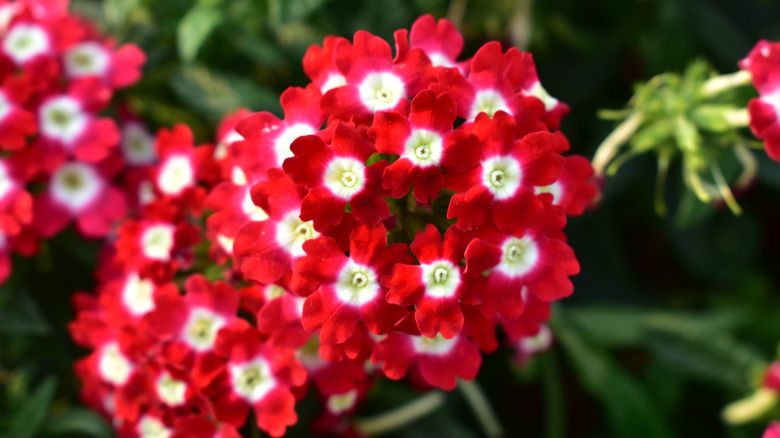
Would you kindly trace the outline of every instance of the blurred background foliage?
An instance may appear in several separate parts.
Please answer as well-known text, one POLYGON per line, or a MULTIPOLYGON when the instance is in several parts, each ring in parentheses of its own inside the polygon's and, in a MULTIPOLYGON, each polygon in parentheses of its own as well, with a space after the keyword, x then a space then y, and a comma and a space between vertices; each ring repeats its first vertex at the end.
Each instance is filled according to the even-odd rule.
MULTIPOLYGON (((570 221, 566 231, 581 263, 582 273, 574 278, 575 294, 555 308, 552 324, 557 347, 522 367, 512 367, 509 348, 486 357, 478 380, 487 393, 509 437, 758 437, 766 422, 737 427, 724 425, 719 416, 722 406, 751 392, 763 367, 776 356, 780 330, 780 166, 761 155, 757 181, 737 196, 745 213, 737 218, 722 206, 704 206, 683 190, 678 169, 672 169, 667 191, 670 206, 680 204, 681 214, 660 219, 653 213, 654 158, 634 159, 604 184, 600 208, 570 221)), ((287 87, 307 84, 300 62, 308 46, 331 34, 349 37, 362 28, 391 41, 393 30, 409 27, 417 16, 427 13, 453 19, 465 35, 468 57, 484 42, 494 39, 532 51, 545 89, 573 108, 561 127, 572 143, 572 151, 589 157, 614 125, 596 118, 599 108, 619 108, 632 95, 632 84, 665 71, 681 71, 693 59, 704 58, 723 73, 731 72, 759 38, 780 40, 780 5, 774 0, 398 0, 373 1, 299 0, 73 0, 73 7, 120 41, 138 43, 149 56, 143 81, 120 95, 154 128, 181 121, 191 125, 200 141, 209 141, 222 114, 241 106, 280 113, 278 97, 287 87)), ((111 437, 110 426, 78 404, 78 383, 72 373, 72 363, 84 354, 70 340, 64 325, 73 318, 70 293, 91 288, 98 243, 84 243, 74 232, 66 232, 45 245, 40 255, 31 260, 14 259, 14 277, 0 290, 0 437, 111 437)), ((449 395, 445 407, 391 436, 482 437, 482 432, 457 392, 449 395)), ((399 383, 381 382, 358 414, 366 416, 383 412, 415 396, 414 391, 399 383)), ((307 436, 307 424, 317 413, 317 402, 308 398, 298 407, 302 419, 289 436, 307 436)))

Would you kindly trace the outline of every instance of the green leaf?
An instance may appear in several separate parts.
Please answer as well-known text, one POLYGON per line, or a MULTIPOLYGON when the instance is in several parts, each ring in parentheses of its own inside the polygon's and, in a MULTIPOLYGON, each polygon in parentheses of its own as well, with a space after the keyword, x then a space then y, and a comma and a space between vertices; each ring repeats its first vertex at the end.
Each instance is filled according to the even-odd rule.
POLYGON ((181 20, 178 25, 177 30, 177 41, 179 54, 182 60, 186 62, 192 62, 196 57, 199 50, 211 32, 222 22, 223 18, 221 11, 215 6, 199 3, 189 10, 181 20))
POLYGON ((189 107, 206 117, 213 120, 219 120, 223 115, 240 107, 247 107, 254 110, 275 110, 279 107, 278 96, 266 89, 257 87, 250 81, 241 77, 224 74, 201 66, 189 66, 180 68, 171 77, 170 86, 174 91, 189 107))
POLYGON ((0 333, 19 335, 43 335, 48 333, 49 327, 37 304, 27 288, 23 287, 12 292, 9 299, 0 309, 0 333))
POLYGON ((109 438, 113 436, 113 432, 111 426, 99 415, 88 409, 80 407, 73 407, 47 422, 46 426, 42 429, 41 434, 46 437, 62 437, 87 436, 95 438, 109 438))
POLYGON ((657 325, 650 330, 647 337, 647 346, 656 356, 672 365, 678 373, 712 384, 717 385, 743 393, 750 392, 751 386, 749 379, 753 372, 767 364, 766 358, 744 345, 725 332, 715 336, 694 331, 689 328, 668 322, 657 325))
POLYGON ((50 405, 55 393, 57 383, 55 377, 49 376, 36 389, 23 403, 19 410, 13 417, 10 424, 9 436, 15 438, 33 438, 42 425, 44 420, 48 414, 50 405))
POLYGON ((559 322, 555 324, 555 333, 585 388, 601 401, 604 406, 608 421, 614 431, 614 436, 640 438, 657 438, 673 436, 666 421, 643 388, 635 379, 623 371, 610 360, 604 351, 591 347, 580 338, 577 333, 559 322))
POLYGON ((111 26, 116 27, 122 26, 125 22, 131 11, 138 7, 140 3, 140 0, 104 0, 103 6, 106 19, 111 26))
POLYGON ((705 313, 660 311, 629 307, 605 306, 592 306, 588 307, 560 307, 556 309, 556 319, 565 319, 566 324, 576 329, 583 338, 598 345, 611 347, 628 346, 641 346, 645 341, 647 332, 661 326, 683 327, 690 332, 699 333, 703 336, 731 331, 746 320, 746 312, 742 309, 723 309, 713 310, 705 313))

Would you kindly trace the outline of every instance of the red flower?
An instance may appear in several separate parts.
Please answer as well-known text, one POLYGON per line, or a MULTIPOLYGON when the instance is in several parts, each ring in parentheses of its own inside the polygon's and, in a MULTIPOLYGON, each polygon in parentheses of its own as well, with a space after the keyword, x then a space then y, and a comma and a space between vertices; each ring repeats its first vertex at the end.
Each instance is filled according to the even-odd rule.
POLYGON ((441 68, 438 73, 438 82, 430 87, 438 93, 449 92, 457 102, 459 117, 473 121, 479 114, 484 112, 491 118, 497 111, 503 111, 513 115, 518 122, 518 138, 528 133, 549 129, 543 120, 546 115, 545 107, 542 101, 534 97, 525 96, 520 93, 524 81, 529 73, 528 67, 524 62, 522 54, 518 49, 512 48, 502 54, 501 44, 497 42, 490 42, 481 47, 469 64, 469 72, 467 77, 457 68, 441 68))
POLYGON ((377 153, 399 155, 400 157, 383 171, 382 183, 384 188, 391 191, 393 198, 401 198, 407 194, 411 185, 414 184, 414 195, 418 202, 425 204, 432 198, 436 198, 445 181, 442 171, 448 173, 462 173, 473 167, 479 158, 479 148, 475 137, 466 131, 452 129, 456 116, 455 103, 449 95, 445 94, 437 98, 431 90, 424 90, 413 99, 409 117, 393 112, 378 112, 375 117, 369 135, 375 138, 377 153))
POLYGON ((115 223, 125 216, 127 205, 123 192, 109 183, 109 177, 102 168, 78 161, 71 161, 63 164, 56 169, 51 178, 48 191, 35 198, 33 226, 45 237, 50 237, 62 230, 74 218, 78 229, 84 235, 90 237, 102 237, 109 233, 115 223))
POLYGON ((566 161, 563 171, 558 180, 548 186, 535 186, 535 193, 541 197, 543 193, 549 193, 552 197, 552 204, 561 207, 567 216, 577 216, 581 215, 599 191, 593 180, 594 170, 588 159, 578 155, 565 156, 566 161))
POLYGON ((563 241, 556 238, 565 221, 565 217, 558 208, 548 205, 545 217, 540 226, 527 228, 523 234, 518 236, 504 234, 498 231, 483 227, 475 240, 470 243, 465 252, 466 260, 466 275, 473 275, 490 270, 488 281, 480 308, 487 318, 499 313, 513 320, 523 312, 523 302, 522 291, 524 286, 543 301, 553 301, 570 295, 573 291, 573 286, 568 277, 579 273, 579 265, 571 248, 563 241))
POLYGON ((369 124, 374 113, 378 111, 395 111, 406 114, 409 102, 407 97, 415 95, 433 82, 433 72, 431 62, 420 49, 410 50, 402 59, 393 60, 389 44, 380 38, 363 31, 358 31, 354 36, 352 45, 343 43, 336 46, 335 61, 339 71, 343 72, 346 79, 346 85, 332 89, 323 96, 322 107, 329 116, 344 121, 354 120, 358 124, 365 123, 369 124))
POLYGON ((128 87, 138 81, 141 76, 141 69, 146 59, 144 52, 134 44, 127 44, 115 50, 113 44, 94 41, 83 41, 68 48, 63 55, 64 74, 71 80, 89 77, 96 77, 112 88, 117 89, 128 87))
POLYGON ((310 190, 302 200, 300 218, 304 221, 313 221, 315 230, 321 231, 330 225, 337 225, 342 221, 348 202, 356 219, 362 223, 372 226, 390 215, 389 207, 382 198, 381 175, 388 162, 382 161, 366 166, 365 163, 374 151, 374 146, 367 136, 365 127, 354 128, 340 122, 335 130, 332 143, 329 147, 318 136, 304 136, 295 141, 292 146, 294 157, 285 160, 284 170, 293 181, 310 190))
POLYGON ((749 70, 752 76, 753 84, 760 96, 749 101, 748 108, 750 115, 750 127, 757 138, 764 140, 768 156, 776 161, 780 161, 780 106, 780 43, 761 40, 739 64, 742 69, 749 70))
POLYGON ((30 85, 25 76, 17 78, 9 76, 3 80, 0 90, 0 148, 8 150, 17 150, 23 148, 27 143, 27 138, 37 132, 37 122, 34 114, 28 111, 24 106, 30 94, 30 85))
POLYGON ((423 50, 431 61, 434 67, 454 67, 457 59, 463 47, 463 37, 452 22, 446 19, 441 19, 437 21, 432 15, 428 14, 420 17, 412 24, 410 32, 410 42, 412 48, 419 48, 423 50))
POLYGON ((480 114, 473 125, 472 130, 479 139, 483 157, 478 165, 468 172, 467 176, 450 180, 450 186, 458 192, 452 196, 446 218, 457 219, 457 226, 464 230, 483 224, 491 213, 500 230, 508 233, 515 232, 523 226, 537 222, 544 212, 543 204, 533 192, 533 186, 544 186, 554 183, 562 172, 565 159, 556 153, 569 146, 562 135, 540 132, 527 135, 521 140, 515 141, 515 123, 512 117, 500 110, 492 119, 487 114, 480 114))
POLYGON ((388 378, 398 380, 404 377, 408 367, 414 363, 418 365, 422 376, 429 385, 451 391, 456 385, 458 377, 467 380, 474 380, 481 364, 481 356, 477 347, 462 334, 448 340, 440 336, 430 338, 402 333, 391 333, 385 339, 378 343, 371 358, 372 363, 381 363, 381 369, 388 378))
POLYGON ((120 140, 120 134, 113 120, 106 118, 97 118, 94 114, 103 107, 110 96, 110 91, 95 81, 84 80, 72 83, 66 94, 53 94, 45 98, 38 107, 39 133, 38 143, 45 148, 47 168, 51 169, 61 162, 65 155, 70 155, 81 161, 94 163, 105 159, 120 140))
POLYGON ((773 421, 767 427, 767 428, 762 436, 762 438, 780 438, 780 423, 773 421))
POLYGON ((294 274, 319 285, 318 289, 306 299, 303 308, 303 327, 309 331, 321 328, 320 339, 324 344, 338 344, 347 341, 355 331, 359 321, 363 321, 374 334, 383 334, 407 313, 407 309, 387 303, 385 299, 386 290, 382 287, 379 280, 395 263, 411 263, 407 246, 399 243, 387 246, 387 233, 382 224, 372 228, 362 225, 355 229, 350 237, 349 257, 347 257, 335 241, 328 237, 321 237, 305 242, 303 246, 306 256, 299 259, 294 266, 294 274))
POLYGON ((382 285, 389 289, 386 297, 388 302, 407 307, 416 304, 415 317, 419 329, 423 336, 434 338, 439 332, 446 339, 453 339, 461 330, 465 318, 460 307, 461 301, 471 304, 477 304, 481 290, 477 278, 464 277, 460 263, 464 256, 464 250, 473 237, 472 233, 459 231, 454 225, 445 232, 444 241, 435 226, 428 224, 424 233, 418 232, 411 246, 412 252, 419 261, 419 265, 397 263, 392 270, 392 274, 382 278, 382 285))
POLYGON ((281 96, 281 104, 285 114, 284 120, 280 120, 269 112, 261 112, 253 114, 237 125, 236 130, 244 139, 234 144, 234 156, 241 167, 251 173, 264 176, 266 170, 273 167, 281 168, 284 161, 288 158, 293 156, 290 147, 294 140, 302 136, 317 134, 326 119, 320 108, 321 93, 316 86, 311 85, 304 89, 295 87, 287 89, 281 96))
POLYGON ((155 309, 146 318, 149 329, 163 340, 173 341, 166 346, 167 354, 171 354, 175 360, 169 361, 180 366, 188 365, 194 383, 199 387, 206 387, 225 365, 214 353, 215 344, 219 330, 233 322, 237 316, 239 301, 239 295, 229 284, 222 282, 209 283, 202 275, 197 274, 189 277, 186 283, 186 295, 179 295, 178 290, 170 289, 160 293, 155 298, 155 309))
POLYGON ((280 169, 271 169, 268 173, 268 180, 256 184, 252 189, 253 196, 257 206, 269 216, 266 221, 252 222, 243 226, 239 231, 234 244, 234 250, 242 271, 247 278, 263 283, 274 283, 281 279, 291 270, 293 261, 304 255, 302 247, 304 242, 318 236, 311 222, 300 219, 301 200, 306 196, 306 190, 294 183, 280 169))
POLYGON ((137 270, 144 277, 150 277, 156 281, 163 282, 169 280, 180 267, 190 265, 193 256, 191 247, 200 241, 200 237, 198 228, 184 221, 182 210, 164 199, 153 203, 143 209, 144 218, 140 220, 128 220, 119 227, 119 238, 115 245, 117 249, 117 258, 130 269, 137 270))
POLYGON ((242 426, 246 419, 250 406, 254 409, 258 427, 270 435, 276 437, 283 435, 287 426, 294 424, 298 420, 294 410, 295 398, 289 389, 303 384, 306 378, 306 372, 294 358, 291 350, 273 348, 263 343, 259 333, 242 320, 237 320, 235 325, 223 329, 218 335, 216 347, 217 352, 228 360, 225 372, 214 408, 217 419, 238 427, 242 426))
POLYGON ((343 73, 338 67, 335 60, 335 54, 340 45, 350 45, 349 41, 343 37, 333 36, 328 36, 324 38, 323 48, 313 43, 308 49, 303 59, 303 68, 305 73, 320 90, 323 95, 330 90, 347 84, 343 73))

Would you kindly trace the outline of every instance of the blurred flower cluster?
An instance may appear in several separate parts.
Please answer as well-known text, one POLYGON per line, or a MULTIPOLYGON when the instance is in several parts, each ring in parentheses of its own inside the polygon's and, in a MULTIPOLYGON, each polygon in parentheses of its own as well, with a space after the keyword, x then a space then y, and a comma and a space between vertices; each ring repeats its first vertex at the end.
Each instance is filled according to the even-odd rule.
MULTIPOLYGON (((56 97, 56 115, 42 113, 57 129, 39 146, 62 152, 63 159, 51 167, 54 188, 44 195, 43 209, 71 212, 83 234, 103 237, 120 218, 100 255, 97 290, 74 295, 77 317, 68 327, 74 340, 92 352, 76 364, 84 401, 107 416, 124 437, 234 437, 252 412, 257 428, 276 437, 297 421, 295 405, 312 386, 324 408, 317 429, 338 434, 366 432, 350 418, 377 378, 407 379, 416 387, 450 389, 477 376, 483 354, 497 350, 499 326, 521 361, 550 345, 552 338, 546 326, 551 302, 571 295, 579 264, 563 233, 567 216, 582 214, 596 193, 590 162, 581 156, 563 156, 570 146, 558 127, 569 107, 549 95, 539 82, 532 56, 513 48, 505 51, 498 42, 485 43, 472 58, 460 61, 463 39, 452 23, 425 15, 395 35, 395 56, 387 41, 361 30, 350 40, 335 36, 309 48, 302 62, 311 84, 286 90, 280 98, 285 117, 242 109, 224 117, 214 143, 197 145, 188 126, 180 124, 151 135, 138 120, 124 120, 121 139, 97 129, 114 123, 85 114, 77 97, 56 97), (80 126, 94 125, 84 131, 100 141, 80 143, 80 126), (115 190, 109 181, 117 174, 122 184, 115 190)), ((42 222, 42 229, 51 234, 66 224, 42 222)), ((84 83, 109 85, 110 74, 84 83)))
POLYGON ((126 142, 120 143, 120 130, 114 120, 100 115, 116 91, 133 84, 140 78, 145 56, 139 48, 131 44, 119 47, 110 39, 100 34, 91 23, 67 13, 67 2, 30 0, 0 3, 0 170, 0 283, 4 283, 11 271, 10 254, 15 252, 29 257, 37 252, 40 239, 49 239, 74 221, 81 234, 91 238, 104 237, 111 231, 113 223, 126 215, 127 201, 117 180, 132 154, 133 145, 126 142))

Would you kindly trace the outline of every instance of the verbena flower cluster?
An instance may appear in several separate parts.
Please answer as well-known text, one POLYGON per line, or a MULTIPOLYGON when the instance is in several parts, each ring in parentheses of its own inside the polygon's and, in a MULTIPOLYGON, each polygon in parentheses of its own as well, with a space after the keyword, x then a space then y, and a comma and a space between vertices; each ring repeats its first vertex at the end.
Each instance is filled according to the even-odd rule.
POLYGON ((103 237, 109 233, 114 222, 125 216, 127 200, 115 180, 127 162, 120 147, 120 130, 114 121, 99 114, 111 100, 115 91, 135 83, 140 77, 145 57, 142 51, 132 44, 117 47, 114 42, 98 33, 92 24, 67 13, 67 1, 24 0, 0 3, 0 160, 0 284, 5 282, 11 271, 10 253, 30 256, 37 253, 40 239, 52 237, 73 222, 82 234, 89 237, 103 237))
MULTIPOLYGON (((295 404, 312 386, 326 407, 317 427, 332 433, 345 433, 353 427, 349 419, 377 378, 407 379, 422 388, 454 389, 458 379, 473 380, 481 365, 481 353, 497 350, 499 325, 521 360, 549 344, 550 302, 570 295, 579 265, 563 231, 567 215, 580 215, 596 193, 590 164, 584 157, 560 155, 570 149, 566 137, 557 130, 569 107, 548 95, 539 81, 531 54, 490 42, 467 61, 458 61, 464 41, 451 22, 425 16, 395 35, 395 57, 388 43, 368 32, 358 31, 351 40, 332 36, 307 51, 302 65, 312 84, 288 89, 280 96, 285 118, 241 110, 224 118, 215 144, 195 145, 191 130, 182 124, 150 136, 142 125, 128 121, 122 136, 123 185, 131 211, 101 252, 97 291, 76 294, 77 319, 68 326, 75 341, 93 351, 75 366, 83 385, 83 399, 110 418, 122 437, 235 437, 253 410, 256 426, 271 436, 281 436, 297 419, 295 404)), ((56 128, 42 146, 61 153, 67 174, 52 165, 54 182, 44 205, 73 213, 83 233, 95 235, 93 223, 104 224, 84 214, 94 202, 112 219, 125 214, 98 164, 110 157, 117 133, 101 134, 96 125, 114 126, 86 112, 75 94, 56 94, 57 116, 42 112, 56 128), (79 141, 84 131, 94 141, 79 141)), ((16 19, 4 37, 8 41, 24 20, 16 19)), ((88 83, 111 83, 103 76, 88 83)))

